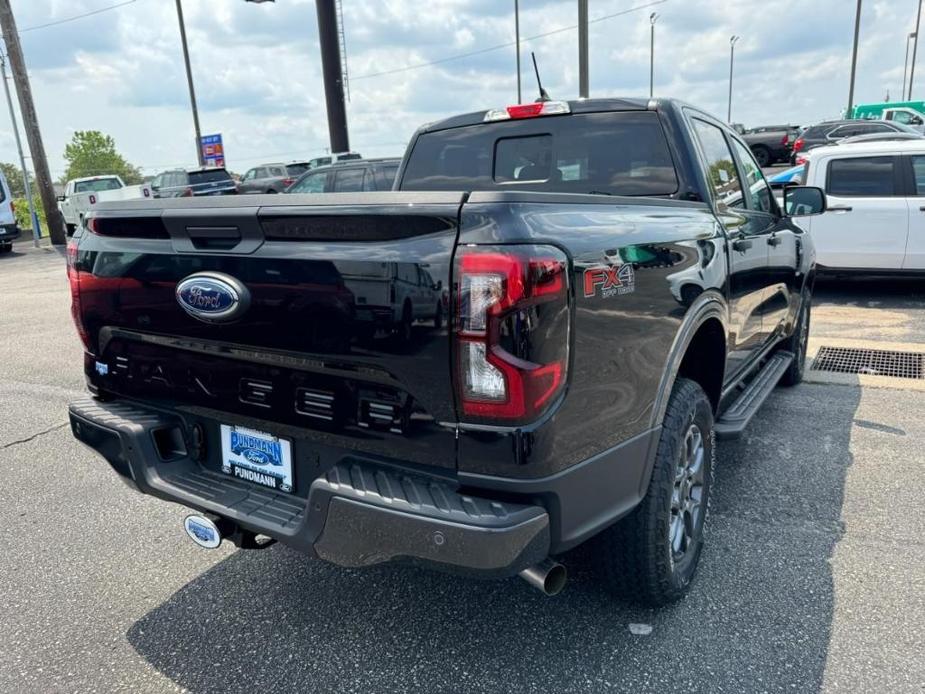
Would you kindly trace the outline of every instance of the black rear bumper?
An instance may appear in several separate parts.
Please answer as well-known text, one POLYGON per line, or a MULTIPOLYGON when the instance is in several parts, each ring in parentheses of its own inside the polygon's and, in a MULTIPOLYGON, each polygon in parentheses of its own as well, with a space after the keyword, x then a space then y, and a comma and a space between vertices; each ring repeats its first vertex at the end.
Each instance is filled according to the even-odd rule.
POLYGON ((87 398, 69 405, 71 428, 75 437, 102 455, 126 483, 142 492, 229 519, 248 532, 268 535, 305 553, 347 567, 367 566, 390 561, 404 561, 456 572, 491 577, 511 576, 545 559, 550 551, 550 519, 544 506, 503 502, 462 493, 453 479, 361 460, 345 459, 315 477, 304 496, 286 494, 239 480, 194 460, 195 454, 181 446, 167 453, 155 441, 176 430, 181 440, 190 441, 189 423, 179 414, 154 410, 123 401, 105 402, 87 398))
POLYGON ((17 225, 13 224, 14 225, 0 225, 0 243, 8 243, 20 237, 21 231, 17 225))

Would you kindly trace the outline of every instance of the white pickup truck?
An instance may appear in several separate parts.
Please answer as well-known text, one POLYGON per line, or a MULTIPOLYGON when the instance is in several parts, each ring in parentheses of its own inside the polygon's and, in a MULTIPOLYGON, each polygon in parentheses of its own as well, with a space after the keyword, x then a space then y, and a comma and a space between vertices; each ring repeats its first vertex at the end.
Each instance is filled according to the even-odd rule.
POLYGON ((127 186, 117 174, 73 179, 68 181, 63 195, 58 197, 59 207, 64 217, 68 235, 72 235, 78 226, 82 225, 87 212, 99 203, 148 198, 153 197, 150 184, 127 186))

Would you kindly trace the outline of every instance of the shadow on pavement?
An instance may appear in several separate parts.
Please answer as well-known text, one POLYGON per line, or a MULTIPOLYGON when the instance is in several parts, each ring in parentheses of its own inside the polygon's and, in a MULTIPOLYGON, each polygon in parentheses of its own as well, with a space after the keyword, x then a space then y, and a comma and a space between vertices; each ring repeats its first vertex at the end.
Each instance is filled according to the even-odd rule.
POLYGON ((480 582, 399 567, 349 571, 306 559, 280 546, 261 552, 239 552, 203 574, 135 623, 128 633, 129 642, 158 670, 191 692, 359 691, 486 692, 667 691, 820 691, 835 609, 830 559, 842 532, 841 511, 845 474, 852 461, 849 449, 850 430, 860 395, 859 388, 806 385, 774 394, 743 440, 720 445, 708 547, 692 594, 680 604, 657 612, 624 605, 597 585, 587 549, 566 558, 573 579, 559 598, 545 598, 520 581, 480 582), (631 622, 652 625, 649 636, 633 635, 627 628, 631 622))
POLYGON ((814 288, 813 299, 814 305, 823 304, 855 304, 865 305, 873 301, 878 308, 892 308, 921 307, 925 301, 925 284, 921 277, 893 278, 860 277, 854 278, 822 277, 818 279, 814 288))

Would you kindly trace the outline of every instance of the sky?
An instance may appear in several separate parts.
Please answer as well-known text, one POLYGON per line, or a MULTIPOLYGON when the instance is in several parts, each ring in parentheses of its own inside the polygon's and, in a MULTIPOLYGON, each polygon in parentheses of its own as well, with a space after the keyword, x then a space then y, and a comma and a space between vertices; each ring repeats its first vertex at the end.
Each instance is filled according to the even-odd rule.
MULTIPOLYGON (((730 35, 741 36, 736 48, 732 121, 751 126, 786 123, 804 125, 840 115, 847 105, 855 3, 844 0, 590 0, 590 96, 648 96, 650 13, 656 12, 655 96, 679 97, 724 118, 727 110, 730 35)), ((57 179, 64 171, 63 148, 76 130, 100 130, 114 137, 119 152, 147 174, 195 163, 196 149, 174 0, 12 0, 52 174, 57 179), (92 16, 43 27, 100 9, 92 16)), ((513 0, 342 0, 349 81, 348 121, 352 149, 366 156, 400 156, 417 126, 451 115, 504 106, 517 102, 513 0)), ((280 0, 258 4, 238 0, 182 0, 203 134, 223 134, 228 168, 241 174, 256 164, 320 156, 328 142, 314 0, 280 0)), ((577 0, 520 0, 524 101, 536 98, 530 51, 536 51, 545 88, 555 99, 578 97, 577 0)), ((855 102, 873 102, 901 93, 907 33, 913 30, 918 0, 864 0, 855 102)), ((0 110, 0 161, 18 161, 6 108, 0 110)), ((925 45, 919 55, 913 98, 925 99, 925 45)))

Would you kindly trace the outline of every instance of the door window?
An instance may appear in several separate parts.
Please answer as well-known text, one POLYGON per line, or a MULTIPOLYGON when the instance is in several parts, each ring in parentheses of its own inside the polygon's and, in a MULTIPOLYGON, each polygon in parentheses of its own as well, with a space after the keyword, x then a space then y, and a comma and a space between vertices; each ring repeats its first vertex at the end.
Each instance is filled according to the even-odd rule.
POLYGON ((746 184, 748 188, 748 208, 771 214, 775 211, 770 188, 765 179, 749 148, 733 139, 733 145, 740 160, 746 184))
POLYGON ((893 157, 861 157, 857 158, 836 159, 830 161, 826 185, 826 192, 831 195, 840 196, 869 197, 888 197, 896 195, 895 166, 893 157))
POLYGON ((266 167, 260 167, 255 170, 256 171, 255 178, 259 179, 268 178, 268 172, 266 167))
POLYGON ((247 181, 253 180, 256 176, 256 169, 252 169, 248 171, 247 171, 242 180, 247 181))
POLYGON ((734 207, 744 207, 742 188, 732 154, 721 129, 704 121, 693 119, 694 127, 702 148, 707 169, 707 178, 714 191, 714 198, 718 204, 734 207))
POLYGON ((915 196, 925 196, 925 156, 913 156, 911 159, 913 170, 915 189, 915 196))
POLYGON ((306 176, 294 184, 289 193, 322 193, 326 191, 329 172, 318 172, 306 176))
POLYGON ((363 184, 365 168, 359 168, 341 169, 337 171, 334 186, 334 192, 354 192, 363 190, 363 184))

